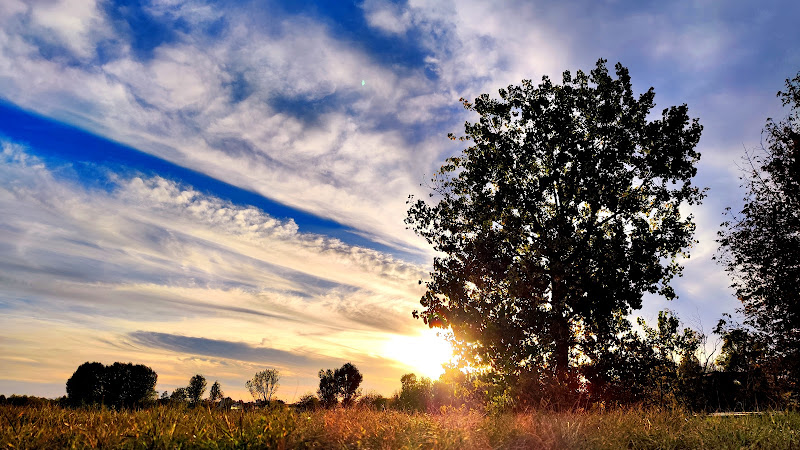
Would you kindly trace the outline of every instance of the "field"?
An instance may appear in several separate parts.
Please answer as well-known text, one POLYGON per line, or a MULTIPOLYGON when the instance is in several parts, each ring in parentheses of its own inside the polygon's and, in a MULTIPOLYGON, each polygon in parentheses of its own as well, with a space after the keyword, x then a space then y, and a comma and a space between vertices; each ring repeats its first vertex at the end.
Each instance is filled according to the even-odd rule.
POLYGON ((488 416, 474 412, 454 411, 438 414, 420 414, 364 409, 325 410, 303 413, 286 409, 269 411, 223 411, 167 407, 163 406, 141 411, 75 410, 53 406, 31 407, 0 406, 0 448, 359 448, 588 448, 800 448, 800 413, 779 413, 737 417, 697 416, 681 412, 634 409, 584 413, 559 413, 537 412, 488 416))

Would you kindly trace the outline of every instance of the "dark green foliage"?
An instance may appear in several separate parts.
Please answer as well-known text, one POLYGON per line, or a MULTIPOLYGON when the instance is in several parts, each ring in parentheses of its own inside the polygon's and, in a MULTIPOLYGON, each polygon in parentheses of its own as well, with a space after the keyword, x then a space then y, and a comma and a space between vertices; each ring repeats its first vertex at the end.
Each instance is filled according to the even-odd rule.
POLYGON ((732 286, 742 305, 741 311, 746 317, 745 325, 756 340, 764 345, 763 350, 770 362, 763 360, 759 364, 775 369, 772 378, 782 380, 782 388, 796 400, 800 395, 800 292, 798 285, 800 281, 800 72, 794 79, 786 80, 786 91, 777 93, 784 106, 789 106, 792 112, 780 123, 769 119, 763 132, 767 146, 761 152, 746 155, 746 168, 742 180, 747 191, 740 214, 727 213, 731 219, 723 224, 724 229, 719 235, 721 260, 733 280, 732 286))
POLYGON ((152 402, 156 396, 155 386, 157 381, 157 375, 150 367, 129 363, 125 364, 117 362, 110 366, 105 366, 100 363, 87 363, 81 365, 67 382, 68 401, 73 405, 103 404, 115 408, 126 408, 140 406, 152 402))
POLYGON ((194 406, 199 403, 206 388, 207 383, 205 378, 201 375, 197 374, 190 379, 190 384, 186 389, 186 393, 189 400, 194 406))
POLYGON ((322 406, 328 408, 337 405, 341 399, 343 406, 349 406, 357 399, 360 394, 359 387, 363 379, 363 377, 359 370, 352 364, 348 362, 340 368, 333 370, 329 369, 325 370, 320 370, 318 374, 320 381, 318 393, 322 406))
POLYGON ((652 89, 635 98, 627 69, 616 64, 616 79, 610 76, 602 59, 590 74, 564 72, 563 85, 554 85, 546 76, 537 87, 529 81, 500 90, 500 100, 482 94, 473 102, 463 101, 464 107, 479 114, 478 122, 465 124, 464 140, 472 143, 461 155, 449 158, 433 179, 435 204, 411 200, 406 223, 445 256, 437 256, 421 303, 423 311, 413 313, 432 327, 452 328, 455 347, 464 365, 489 368, 503 384, 523 380, 531 386, 551 386, 568 397, 577 390, 576 357, 583 348, 612 340, 614 318, 641 307, 643 292, 675 296, 668 282, 682 270, 675 258, 693 242, 694 222, 678 213, 681 203, 698 204, 704 194, 691 183, 700 155, 695 150, 702 128, 695 119, 690 121, 686 105, 663 109, 660 119, 647 120, 655 99, 652 89))

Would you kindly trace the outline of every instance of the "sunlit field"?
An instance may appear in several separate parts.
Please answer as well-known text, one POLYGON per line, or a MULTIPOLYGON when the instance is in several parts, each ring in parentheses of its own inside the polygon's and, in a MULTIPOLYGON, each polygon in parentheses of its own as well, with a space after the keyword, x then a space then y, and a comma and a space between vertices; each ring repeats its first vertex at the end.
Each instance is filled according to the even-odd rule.
POLYGON ((800 440, 800 412, 780 413, 735 417, 714 417, 680 412, 637 409, 572 413, 534 412, 516 414, 488 415, 473 411, 456 410, 433 414, 415 414, 359 408, 297 412, 285 407, 271 410, 229 411, 164 406, 138 411, 120 411, 89 409, 65 409, 50 405, 38 407, 1 406, 0 448, 326 448, 601 448, 798 448, 800 440))

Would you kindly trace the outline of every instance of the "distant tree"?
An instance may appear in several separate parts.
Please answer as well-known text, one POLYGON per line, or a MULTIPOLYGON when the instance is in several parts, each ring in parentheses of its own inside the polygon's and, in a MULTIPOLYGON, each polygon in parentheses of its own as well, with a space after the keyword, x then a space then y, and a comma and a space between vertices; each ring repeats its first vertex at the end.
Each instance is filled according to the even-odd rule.
POLYGON ((225 396, 218 381, 215 381, 212 385, 209 395, 209 399, 212 403, 220 400, 225 396))
POLYGON ((120 408, 140 406, 155 400, 157 394, 155 390, 158 375, 150 368, 141 364, 123 363, 117 362, 110 366, 104 366, 100 363, 91 363, 87 362, 80 366, 67 382, 68 401, 73 405, 101 403, 114 408, 120 408))
POLYGON ((343 406, 347 407, 351 405, 355 399, 357 399, 361 392, 359 387, 363 379, 362 375, 355 365, 348 362, 335 371, 336 382, 337 382, 339 389, 339 396, 341 397, 343 406))
POLYGON ((170 400, 175 403, 185 403, 189 398, 186 388, 182 387, 179 387, 174 390, 170 396, 170 400))
POLYGON ((205 378, 201 375, 197 374, 190 379, 189 386, 185 389, 190 402, 194 405, 200 402, 204 393, 206 389, 207 383, 205 378))
POLYGON ((649 120, 655 97, 652 89, 635 98, 628 70, 617 63, 615 79, 610 76, 603 59, 588 75, 579 70, 575 77, 565 71, 562 85, 555 85, 545 76, 537 88, 528 80, 500 91, 500 100, 483 95, 462 104, 479 115, 477 123, 466 123, 464 140, 473 142, 461 155, 449 158, 432 180, 434 204, 411 199, 406 223, 438 251, 422 302, 423 311, 413 313, 432 327, 452 328, 455 349, 465 364, 489 369, 500 378, 512 380, 529 377, 566 386, 573 393, 579 386, 574 369, 586 342, 611 339, 613 317, 641 307, 643 292, 658 293, 669 299, 676 297, 669 281, 682 270, 676 258, 693 242, 693 217, 681 217, 680 205, 700 203, 704 192, 691 184, 700 155, 695 149, 703 129, 696 119, 690 120, 685 105, 664 109, 659 119, 649 120))
POLYGON ((157 395, 155 388, 157 381, 157 374, 150 368, 142 364, 122 363, 117 362, 107 368, 106 402, 116 408, 139 406, 154 401, 157 395))
POLYGON ((296 405, 297 408, 302 411, 312 411, 317 409, 320 405, 320 400, 312 393, 302 395, 296 405))
POLYGON ((766 138, 766 145, 761 152, 745 155, 746 166, 742 180, 747 191, 742 210, 737 214, 728 209, 726 213, 730 219, 722 224, 724 229, 719 233, 720 260, 732 278, 735 294, 742 303, 741 311, 746 318, 745 326, 762 337, 757 339, 766 345, 765 352, 771 358, 775 358, 775 378, 787 380, 787 389, 797 394, 800 390, 800 292, 800 282, 800 72, 795 78, 786 80, 786 91, 777 93, 783 104, 791 109, 784 121, 776 122, 769 118, 763 132, 766 138))
POLYGON ((325 370, 321 369, 318 374, 320 379, 318 391, 317 391, 322 407, 329 408, 335 406, 338 402, 339 387, 333 370, 329 369, 325 370))
POLYGON ((427 411, 432 399, 432 385, 431 380, 425 377, 418 379, 414 373, 406 373, 401 378, 401 390, 398 396, 397 403, 397 408, 409 411, 427 411))
POLYGON ((386 410, 389 404, 389 399, 378 393, 373 391, 371 391, 359 397, 358 404, 361 406, 369 408, 380 411, 382 410, 386 410))
POLYGON ((318 374, 320 381, 318 393, 322 406, 327 408, 337 405, 341 399, 343 406, 349 406, 357 399, 360 394, 359 387, 363 379, 362 375, 355 365, 348 362, 340 368, 333 370, 329 369, 325 370, 320 370, 318 374))
POLYGON ((279 385, 280 373, 277 369, 272 368, 256 373, 252 379, 247 381, 245 385, 255 400, 260 400, 266 403, 270 402, 279 385))
POLYGON ((105 390, 107 381, 106 378, 106 366, 98 362, 86 362, 78 367, 74 373, 68 380, 66 384, 66 391, 70 403, 76 406, 83 405, 100 404, 104 403, 105 390))

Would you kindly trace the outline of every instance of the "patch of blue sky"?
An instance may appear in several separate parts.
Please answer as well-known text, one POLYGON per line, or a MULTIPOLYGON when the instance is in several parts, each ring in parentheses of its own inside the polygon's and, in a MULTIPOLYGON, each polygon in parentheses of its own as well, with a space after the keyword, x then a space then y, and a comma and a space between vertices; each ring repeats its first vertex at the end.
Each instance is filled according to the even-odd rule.
POLYGON ((136 57, 145 60, 152 58, 153 52, 159 46, 173 42, 179 39, 179 32, 189 31, 188 24, 182 18, 158 17, 154 16, 147 8, 147 3, 142 0, 115 0, 101 3, 104 12, 112 23, 115 30, 119 33, 123 33, 131 45, 131 50, 136 57))
POLYGON ((0 100, 0 135, 28 147, 28 152, 48 161, 48 166, 63 167, 55 172, 74 179, 85 186, 110 192, 116 187, 106 174, 112 172, 122 175, 144 174, 150 176, 156 175, 191 186, 200 191, 239 205, 252 205, 279 219, 294 219, 300 232, 320 234, 339 239, 344 243, 388 253, 407 260, 415 258, 413 254, 370 240, 357 230, 334 221, 283 204, 251 191, 246 190, 118 143, 66 124, 22 110, 12 104, 0 100))
MULTIPOLYGON (((331 1, 321 2, 314 0, 288 0, 275 3, 277 7, 286 14, 306 16, 324 23, 332 33, 335 38, 367 52, 375 62, 400 70, 422 70, 429 79, 438 79, 435 71, 429 69, 425 60, 430 54, 421 41, 418 33, 410 31, 400 35, 396 34, 389 35, 368 25, 362 9, 357 1, 331 1)), ((365 80, 367 84, 371 80, 365 80)))

